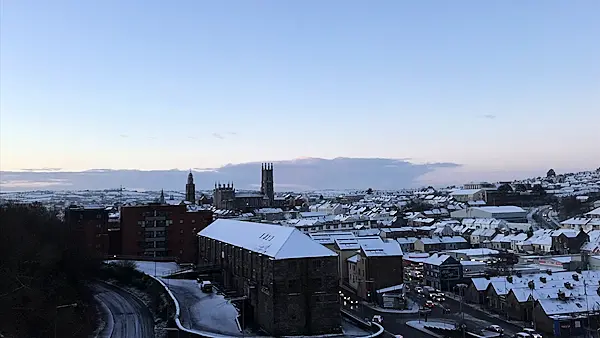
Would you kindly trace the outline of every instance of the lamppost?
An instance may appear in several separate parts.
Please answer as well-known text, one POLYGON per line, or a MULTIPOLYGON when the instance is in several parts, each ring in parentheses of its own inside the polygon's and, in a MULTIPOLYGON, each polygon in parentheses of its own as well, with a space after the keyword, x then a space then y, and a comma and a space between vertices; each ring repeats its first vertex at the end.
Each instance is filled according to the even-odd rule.
POLYGON ((54 329, 54 337, 56 338, 57 336, 57 327, 58 315, 58 311, 59 309, 68 308, 70 307, 73 308, 77 307, 79 305, 76 303, 71 303, 73 304, 68 304, 56 306, 55 312, 54 329))
POLYGON ((468 287, 466 284, 462 283, 456 285, 459 291, 459 295, 461 296, 460 306, 460 310, 462 318, 461 325, 463 336, 463 338, 465 338, 465 327, 466 327, 465 323, 463 307, 464 297, 464 290, 468 287))

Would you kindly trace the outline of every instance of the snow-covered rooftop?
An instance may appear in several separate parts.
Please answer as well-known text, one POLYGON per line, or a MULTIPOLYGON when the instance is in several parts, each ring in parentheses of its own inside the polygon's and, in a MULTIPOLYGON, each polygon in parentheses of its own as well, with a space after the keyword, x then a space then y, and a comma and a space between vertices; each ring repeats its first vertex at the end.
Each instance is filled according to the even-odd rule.
POLYGON ((267 255, 276 259, 287 259, 313 257, 319 257, 336 256, 337 254, 318 243, 294 228, 270 224, 239 221, 226 219, 218 219, 200 232, 198 235, 210 238, 255 252, 267 255))

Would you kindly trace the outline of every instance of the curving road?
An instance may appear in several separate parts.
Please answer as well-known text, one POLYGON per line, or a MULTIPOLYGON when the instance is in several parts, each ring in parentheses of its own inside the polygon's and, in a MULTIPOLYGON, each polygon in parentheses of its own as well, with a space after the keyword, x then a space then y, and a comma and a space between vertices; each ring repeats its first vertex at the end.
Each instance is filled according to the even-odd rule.
POLYGON ((154 337, 154 323, 152 315, 146 306, 139 300, 131 294, 119 288, 103 283, 95 283, 89 286, 94 293, 95 299, 99 302, 105 313, 105 318, 106 326, 99 336, 102 338, 141 338, 154 337))

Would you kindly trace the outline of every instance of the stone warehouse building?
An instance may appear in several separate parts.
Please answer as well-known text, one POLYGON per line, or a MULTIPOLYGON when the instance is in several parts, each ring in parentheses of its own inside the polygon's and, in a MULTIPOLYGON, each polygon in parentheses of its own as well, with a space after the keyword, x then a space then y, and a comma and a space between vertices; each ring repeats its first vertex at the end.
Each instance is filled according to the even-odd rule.
POLYGON ((219 219, 198 233, 199 243, 199 266, 216 266, 221 269, 224 288, 235 290, 246 298, 243 312, 246 318, 251 320, 270 335, 279 336, 328 334, 341 332, 341 318, 339 305, 337 255, 294 228, 268 224, 237 221, 225 219, 219 219))

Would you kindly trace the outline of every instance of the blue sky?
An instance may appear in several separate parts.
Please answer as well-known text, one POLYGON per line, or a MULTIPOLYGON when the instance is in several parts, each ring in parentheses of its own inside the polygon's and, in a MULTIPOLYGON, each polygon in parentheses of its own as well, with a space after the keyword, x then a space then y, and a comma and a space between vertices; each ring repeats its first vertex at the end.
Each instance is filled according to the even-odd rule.
POLYGON ((0 168, 4 170, 45 167, 70 169, 109 168, 157 169, 215 167, 228 163, 308 157, 368 157, 409 158, 415 162, 451 162, 463 164, 469 170, 527 170, 550 167, 581 169, 598 168, 600 156, 600 2, 596 0, 558 1, 316 1, 133 1, 49 1, 3 0, 1 24, 1 73, 0 168))

